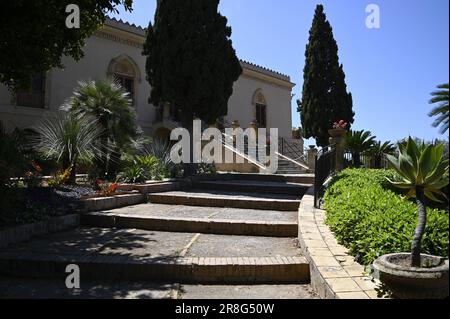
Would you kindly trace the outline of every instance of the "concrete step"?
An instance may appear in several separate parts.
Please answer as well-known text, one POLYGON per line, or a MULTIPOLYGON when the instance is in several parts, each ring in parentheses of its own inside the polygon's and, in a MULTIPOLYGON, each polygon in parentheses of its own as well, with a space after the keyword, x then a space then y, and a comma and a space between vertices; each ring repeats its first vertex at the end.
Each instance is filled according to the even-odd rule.
POLYGON ((198 234, 159 232, 130 229, 79 228, 71 231, 45 236, 37 240, 0 250, 0 274, 4 276, 14 276, 38 278, 67 278, 66 267, 69 263, 79 265, 83 280, 144 280, 149 281, 206 284, 305 283, 309 282, 309 265, 291 238, 274 238, 235 236, 202 235, 198 234))
POLYGON ((225 181, 199 181, 193 182, 193 187, 198 189, 219 190, 227 191, 232 190, 236 192, 244 192, 270 194, 281 194, 294 195, 302 197, 306 192, 310 186, 309 184, 304 184, 284 182, 259 181, 243 180, 227 180, 225 181))
POLYGON ((196 180, 204 181, 205 180, 236 180, 257 181, 280 182, 285 182, 294 183, 314 185, 314 174, 307 174, 305 173, 292 175, 288 174, 287 175, 273 174, 242 173, 222 173, 208 175, 196 177, 196 180))
POLYGON ((145 281, 101 280, 83 280, 80 289, 67 289, 63 280, 54 279, 39 279, 12 277, 0 277, 0 299, 92 299, 184 299, 193 300, 209 299, 220 300, 243 299, 318 299, 318 295, 313 292, 312 287, 308 284, 262 285, 182 285, 172 283, 158 283, 145 281))
POLYGON ((273 237, 296 237, 298 233, 297 212, 287 212, 207 207, 195 207, 176 205, 143 204, 109 211, 91 213, 82 215, 81 220, 82 225, 93 227, 126 228, 131 228, 147 230, 178 232, 187 232, 208 234, 239 235, 273 237))
POLYGON ((254 193, 232 192, 205 190, 194 190, 190 191, 179 191, 160 193, 148 194, 148 200, 152 203, 178 205, 216 207, 242 208, 249 209, 271 210, 286 211, 297 211, 300 204, 300 200, 301 196, 284 195, 276 194, 262 194, 254 193))

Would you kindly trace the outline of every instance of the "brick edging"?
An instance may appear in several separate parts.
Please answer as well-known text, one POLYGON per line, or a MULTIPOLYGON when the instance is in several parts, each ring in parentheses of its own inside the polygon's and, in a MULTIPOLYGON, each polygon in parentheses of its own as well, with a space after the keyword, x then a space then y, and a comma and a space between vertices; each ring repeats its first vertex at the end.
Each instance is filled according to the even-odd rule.
POLYGON ((80 223, 80 216, 77 214, 68 215, 50 218, 49 220, 28 224, 18 226, 1 230, 0 231, 0 248, 3 248, 11 244, 15 244, 21 242, 29 240, 33 237, 61 231, 71 228, 78 227, 80 223))
POLYGON ((304 196, 299 207, 298 219, 299 229, 298 237, 301 248, 310 265, 311 279, 311 285, 321 298, 328 299, 378 299, 375 289, 378 283, 374 283, 372 278, 364 274, 364 267, 356 262, 353 257, 347 254, 348 250, 339 244, 333 234, 325 223, 325 211, 314 208, 314 189, 312 186, 304 196))

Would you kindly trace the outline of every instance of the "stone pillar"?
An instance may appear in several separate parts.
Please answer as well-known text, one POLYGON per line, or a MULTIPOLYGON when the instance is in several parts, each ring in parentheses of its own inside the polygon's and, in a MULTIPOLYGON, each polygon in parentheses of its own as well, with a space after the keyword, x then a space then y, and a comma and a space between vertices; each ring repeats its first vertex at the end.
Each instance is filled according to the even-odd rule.
POLYGON ((311 173, 314 173, 315 171, 315 162, 318 151, 316 147, 314 146, 310 146, 310 147, 307 154, 307 159, 309 168, 311 173))
POLYGON ((330 145, 334 145, 336 148, 336 150, 335 171, 338 172, 342 171, 344 168, 344 157, 345 139, 347 131, 344 129, 335 129, 328 131, 331 136, 329 140, 330 144, 330 145))

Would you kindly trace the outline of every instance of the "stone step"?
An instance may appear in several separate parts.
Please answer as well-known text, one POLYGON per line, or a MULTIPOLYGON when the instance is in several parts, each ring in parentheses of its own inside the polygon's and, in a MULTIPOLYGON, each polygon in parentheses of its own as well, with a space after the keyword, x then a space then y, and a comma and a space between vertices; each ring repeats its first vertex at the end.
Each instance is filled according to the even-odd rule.
POLYGON ((159 232, 130 229, 123 230, 95 228, 80 228, 70 231, 46 236, 30 242, 14 246, 0 251, 0 271, 1 275, 40 278, 66 278, 66 265, 75 264, 79 266, 82 278, 88 280, 143 280, 159 282, 171 282, 205 284, 305 283, 309 282, 309 266, 305 258, 301 256, 295 242, 289 238, 275 238, 205 235, 186 233, 175 233, 159 232))
POLYGON ((228 180, 226 181, 199 181, 193 182, 193 187, 198 189, 221 190, 225 191, 232 190, 236 192, 249 192, 269 194, 279 194, 296 195, 302 197, 306 192, 310 186, 309 184, 303 184, 284 182, 278 182, 235 180, 228 180))
POLYGON ((0 299, 125 299, 184 299, 193 300, 212 299, 217 300, 250 299, 318 299, 317 294, 313 292, 312 287, 308 284, 262 285, 191 285, 171 283, 158 283, 146 281, 100 280, 83 280, 79 289, 67 289, 64 281, 56 279, 39 279, 12 277, 0 277, 0 299))
POLYGON ((177 216, 172 210, 171 214, 158 213, 153 207, 158 205, 139 205, 138 209, 131 212, 121 209, 105 212, 98 212, 81 215, 81 224, 84 226, 97 227, 122 228, 131 228, 147 230, 211 234, 230 235, 262 236, 267 237, 296 237, 298 233, 298 226, 297 222, 294 218, 282 218, 281 214, 288 214, 292 212, 286 212, 275 214, 280 220, 274 220, 271 218, 264 218, 260 219, 263 214, 270 215, 264 211, 260 211, 260 214, 254 213, 252 214, 244 210, 239 214, 238 209, 228 213, 229 209, 222 209, 223 213, 217 212, 214 217, 207 217, 204 211, 200 211, 197 216, 189 217, 184 216, 183 212, 186 207, 174 206, 180 210, 177 216))
POLYGON ((297 211, 300 204, 300 196, 273 194, 265 194, 251 193, 218 191, 208 190, 193 190, 191 191, 179 191, 160 193, 149 194, 148 199, 150 203, 194 206, 219 207, 240 208, 266 210, 293 211, 297 211))
POLYGON ((196 177, 197 180, 236 180, 257 181, 280 182, 285 182, 294 183, 314 185, 314 174, 304 174, 306 173, 292 175, 286 174, 287 175, 273 174, 268 174, 246 173, 219 173, 196 177))

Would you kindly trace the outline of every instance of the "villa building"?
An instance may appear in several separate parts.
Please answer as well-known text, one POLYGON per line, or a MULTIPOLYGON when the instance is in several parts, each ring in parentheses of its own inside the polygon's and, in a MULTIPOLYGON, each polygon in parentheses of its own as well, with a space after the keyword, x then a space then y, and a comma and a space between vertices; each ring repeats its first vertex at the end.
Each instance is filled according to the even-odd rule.
MULTIPOLYGON (((36 75, 33 80, 32 90, 20 92, 14 98, 9 92, 5 86, 0 86, 0 120, 8 127, 28 127, 38 123, 45 113, 57 111, 67 98, 71 96, 79 80, 94 80, 114 76, 131 94, 138 119, 138 123, 147 135, 165 135, 179 125, 171 120, 169 109, 159 109, 149 104, 150 87, 145 77, 145 58, 142 54, 143 44, 145 40, 145 29, 116 19, 107 19, 105 26, 86 41, 85 54, 84 58, 77 62, 70 58, 63 58, 64 69, 54 69, 44 74, 36 75)), ((279 135, 287 139, 292 137, 291 101, 293 84, 287 76, 250 63, 242 61, 243 73, 234 86, 234 92, 229 101, 228 115, 225 119, 229 122, 237 120, 242 127, 249 127, 250 122, 256 119, 260 125, 279 129, 279 135)))

